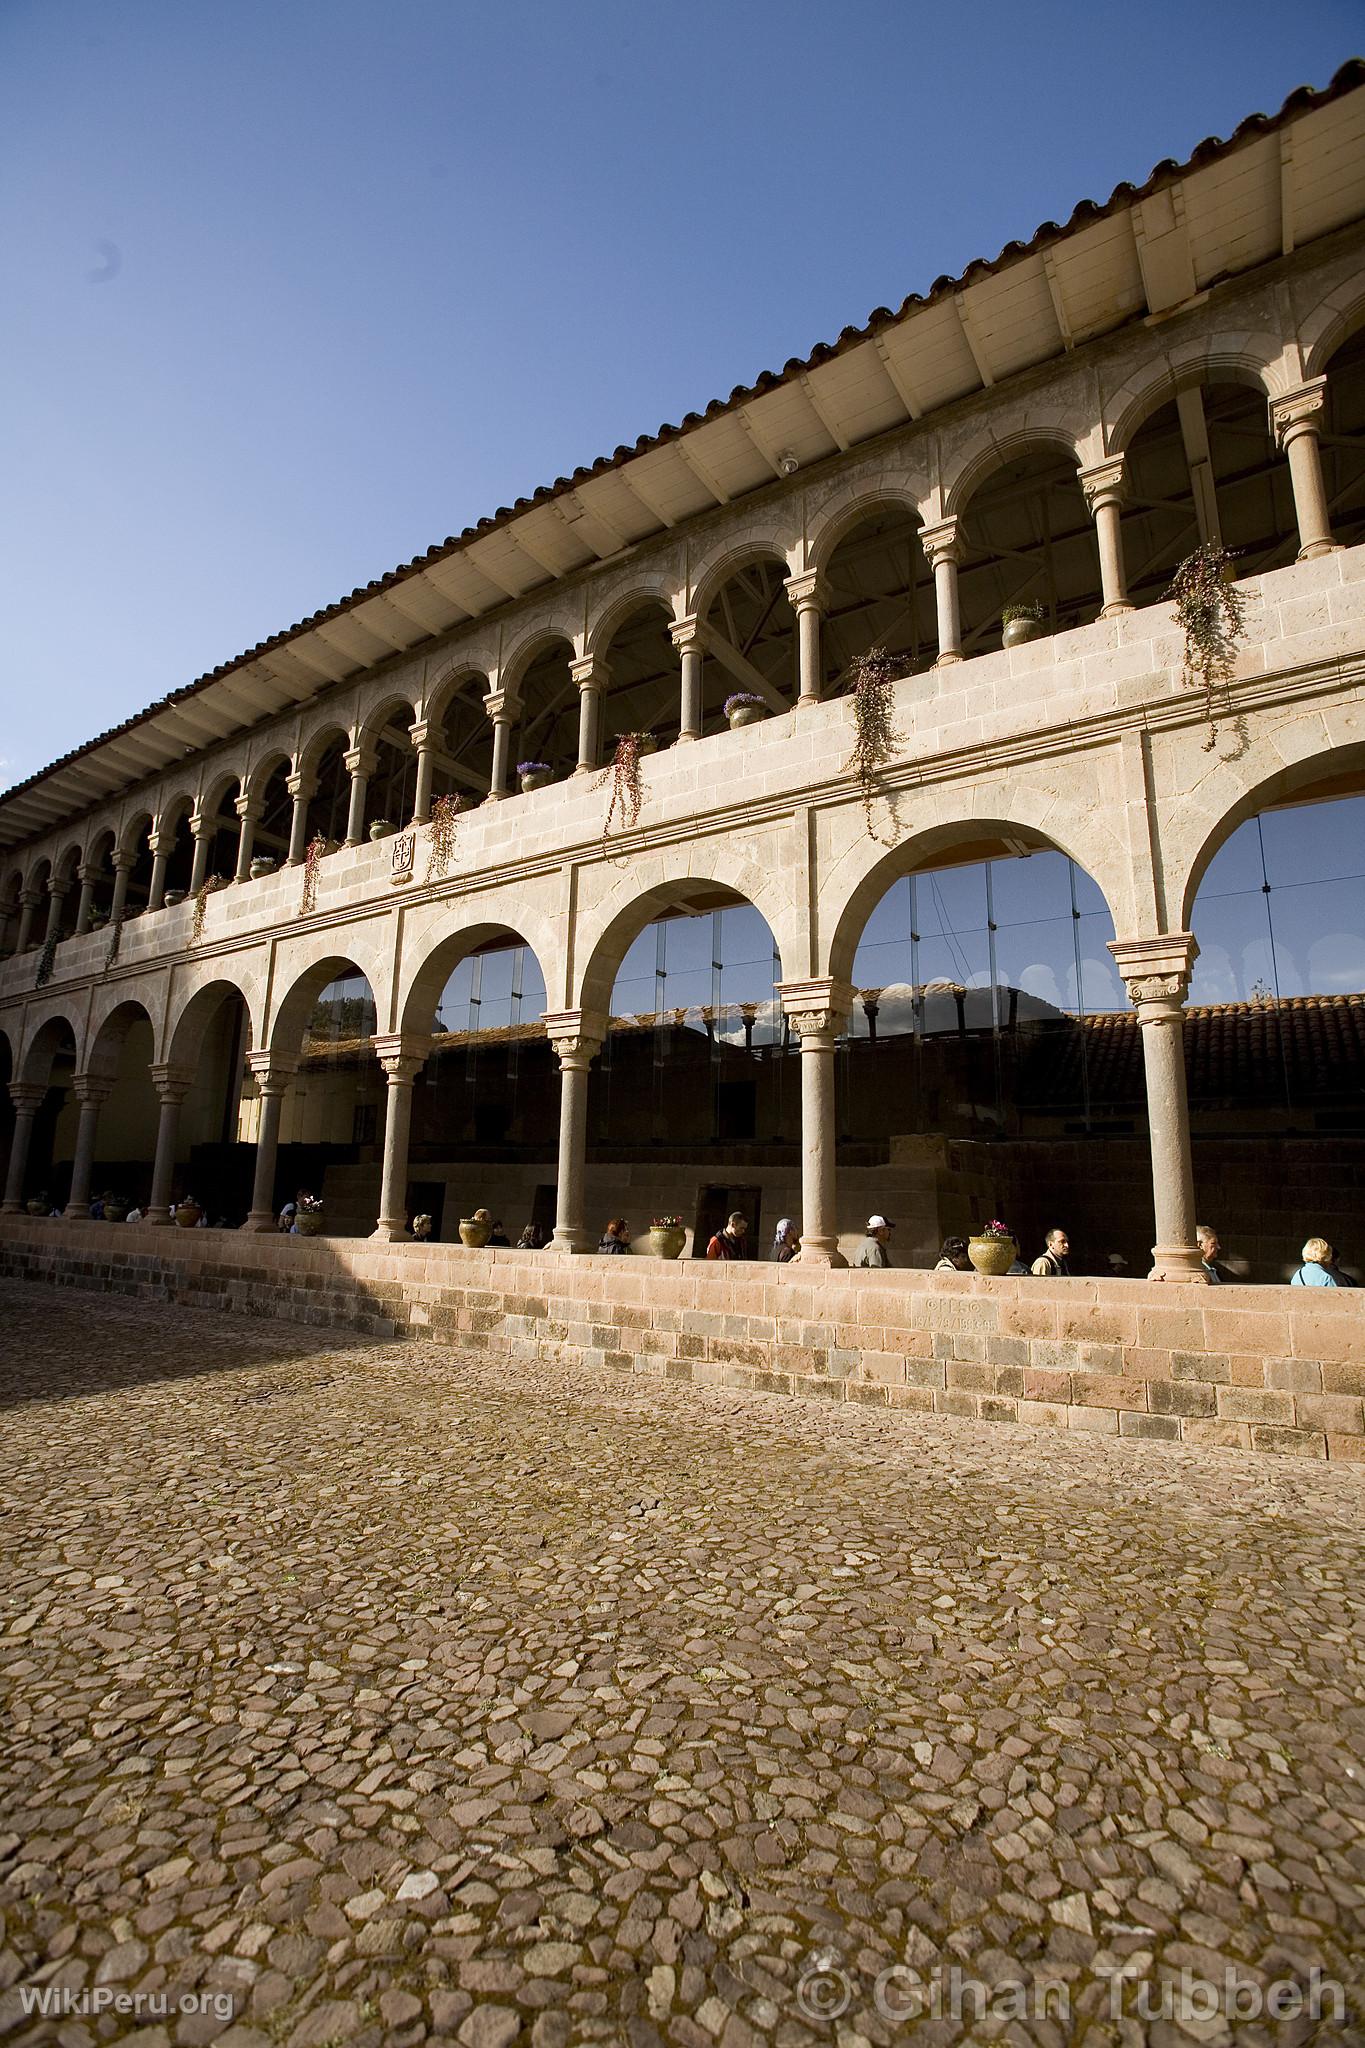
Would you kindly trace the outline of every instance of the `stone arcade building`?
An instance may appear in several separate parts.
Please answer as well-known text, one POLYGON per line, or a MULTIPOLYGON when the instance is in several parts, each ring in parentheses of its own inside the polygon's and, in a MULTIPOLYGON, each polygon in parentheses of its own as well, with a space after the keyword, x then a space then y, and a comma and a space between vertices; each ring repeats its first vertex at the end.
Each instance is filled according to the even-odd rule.
POLYGON ((560 1252, 591 1250, 609 1213, 681 1212, 696 1250, 729 1201, 799 1219, 803 1267, 839 1265, 872 1206, 896 1216, 900 1257, 928 1267, 940 1237, 1006 1207, 1025 1238, 1067 1220, 1084 1269, 1200 1282, 1195 1190, 1261 1281, 1282 1280, 1311 1227, 1364 1250, 1362 1044, 1365 1021, 1365 66, 1349 65, 1335 81, 1054 225, 683 420, 533 494, 135 716, 0 798, 0 1050, 8 1096, 6 1214, 42 1196, 90 1246, 89 1197, 116 1181, 162 1225, 178 1192, 259 1233, 298 1181, 320 1185, 333 1234, 403 1239, 414 1206, 443 1212, 438 1234, 486 1200, 514 1227, 542 1215, 560 1252), (1249 612, 1235 677, 1213 706, 1184 680, 1170 574, 1201 539, 1229 549, 1249 612), (874 643, 897 655, 896 752, 869 807, 852 772, 848 663, 874 643), (647 734, 638 817, 607 816, 602 772, 617 733, 647 734), (1002 612, 1021 600, 1041 607, 1041 636, 1002 647, 1002 612), (724 700, 740 690, 767 715, 730 730, 724 700), (546 764, 549 784, 519 791, 518 758, 546 764))

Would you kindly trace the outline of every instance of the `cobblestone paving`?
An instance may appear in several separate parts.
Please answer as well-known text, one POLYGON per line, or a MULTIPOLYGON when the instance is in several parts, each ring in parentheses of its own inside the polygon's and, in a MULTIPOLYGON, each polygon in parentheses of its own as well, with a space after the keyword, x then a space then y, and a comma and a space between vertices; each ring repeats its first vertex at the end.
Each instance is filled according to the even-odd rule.
POLYGON ((33 1288, 0 1288, 0 1684, 0 2019, 15 2040, 84 2043, 133 2033, 128 2015, 24 2017, 20 1990, 155 1994, 170 2013, 135 2028, 141 2043, 289 2044, 714 2044, 996 2040, 1037 2043, 1365 2041, 1364 1476, 1359 1471, 937 1421, 592 1375, 33 1288), (1187 1970, 1222 1987, 1228 1963, 1253 1987, 1324 1971, 1351 1989, 1345 2020, 1166 2020, 1155 1980, 1187 1970))

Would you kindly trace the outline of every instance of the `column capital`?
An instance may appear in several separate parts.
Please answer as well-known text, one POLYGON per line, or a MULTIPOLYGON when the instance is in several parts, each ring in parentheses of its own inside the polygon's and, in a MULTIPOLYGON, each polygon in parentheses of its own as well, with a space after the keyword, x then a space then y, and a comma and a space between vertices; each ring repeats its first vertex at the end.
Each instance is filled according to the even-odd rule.
POLYGON ((1124 457, 1120 454, 1078 470, 1077 475, 1088 507, 1092 514, 1103 504, 1122 504, 1126 486, 1124 457))
POLYGON ((36 1113, 49 1091, 44 1083, 20 1082, 10 1082, 8 1089, 11 1102, 17 1115, 36 1113))
MULTIPOLYGON (((304 771, 296 771, 286 775, 286 790, 291 799, 296 801, 301 797, 307 800, 315 794, 317 786, 316 777, 304 771)), ((191 828, 195 829, 202 821, 191 818, 191 828)))
POLYGON ((610 682, 610 666, 598 655, 590 655, 572 660, 569 665, 571 677, 580 693, 590 689, 605 690, 610 682))
POLYGON ((247 1067, 255 1079, 260 1094, 284 1094, 298 1067, 299 1059, 268 1050, 247 1053, 246 1058, 247 1067))
POLYGON ((668 629, 673 645, 680 655, 693 651, 705 652, 705 623, 695 615, 688 616, 670 621, 668 629))
POLYGON ((830 977, 813 977, 805 979, 778 983, 775 992, 780 996, 783 1017, 788 1019, 803 1041, 835 1040, 845 1026, 852 1006, 853 992, 849 984, 830 977))
POLYGON ((433 728, 430 720, 423 718, 413 722, 409 729, 409 744, 413 751, 420 751, 433 737, 433 728))
POLYGON ((217 826, 218 820, 196 811, 190 814, 188 822, 191 833, 196 840, 210 838, 217 826))
POLYGON ((194 1071, 168 1062, 156 1062, 149 1065, 148 1072, 161 1102, 181 1103, 193 1085, 194 1071))
POLYGON ((234 811, 239 820, 245 821, 249 820, 254 822, 260 818, 263 806, 260 796, 246 795, 234 799, 234 811))
POLYGON ((18 900, 20 904, 35 907, 41 903, 43 896, 43 889, 30 884, 20 890, 18 900))
POLYGON ((607 1019, 604 1013, 583 1010, 570 1010, 562 1012, 545 1013, 543 1019, 547 1038, 558 1056, 561 1067, 588 1066, 600 1049, 606 1035, 607 1019))
POLYGON ((921 526, 918 537, 923 552, 931 567, 936 569, 941 562, 957 563, 960 559, 961 540, 959 519, 953 515, 931 526, 921 526))
POLYGON ((111 859, 111 864, 115 872, 130 873, 137 866, 137 854, 127 850, 121 850, 114 853, 111 859))
POLYGON ((1181 932, 1145 938, 1111 941, 1108 946, 1142 1023, 1180 1012, 1187 996, 1193 965, 1200 949, 1193 933, 1181 932))
POLYGON ((154 857, 168 859, 174 853, 176 845, 176 833, 172 830, 150 834, 148 838, 148 847, 154 857))
POLYGON ((113 1091, 114 1082, 112 1077, 87 1072, 73 1075, 70 1084, 74 1098, 79 1103, 103 1104, 113 1091))
POLYGON ((424 1065, 431 1049, 430 1034, 399 1033, 375 1034, 371 1040, 371 1048, 391 1085, 411 1084, 424 1065))
POLYGON ((105 877, 105 870, 97 863, 84 862, 77 867, 76 873, 78 881, 84 886, 94 886, 105 877))
POLYGON ((363 775, 367 777, 373 773, 378 764, 378 749, 370 743, 363 743, 345 750, 343 757, 343 764, 351 776, 363 775))
POLYGON ((821 570, 808 569, 789 576, 784 582, 784 588, 794 610, 814 609, 822 613, 827 609, 831 594, 830 584, 821 570))
POLYGON ((512 723, 520 709, 519 700, 514 693, 504 690, 488 691, 484 699, 484 706, 486 714, 491 721, 512 723))
POLYGON ((71 885, 72 878, 69 874, 65 876, 55 875, 50 877, 46 885, 47 894, 51 898, 64 899, 69 892, 71 885))
POLYGON ((1270 414, 1277 448, 1284 449, 1297 433, 1305 431, 1316 433, 1321 430, 1325 406, 1326 376, 1319 376, 1272 400, 1270 404, 1270 414))

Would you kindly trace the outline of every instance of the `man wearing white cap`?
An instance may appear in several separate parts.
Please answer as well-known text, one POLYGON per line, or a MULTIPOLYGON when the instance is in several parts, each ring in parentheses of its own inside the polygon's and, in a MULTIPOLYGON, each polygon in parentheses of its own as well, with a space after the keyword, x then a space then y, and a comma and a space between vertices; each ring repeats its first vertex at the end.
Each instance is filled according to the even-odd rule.
POLYGON ((888 1248, 889 1236, 893 1226, 884 1216, 875 1213, 867 1219, 866 1235, 854 1261, 855 1268, 885 1268, 891 1265, 888 1248))

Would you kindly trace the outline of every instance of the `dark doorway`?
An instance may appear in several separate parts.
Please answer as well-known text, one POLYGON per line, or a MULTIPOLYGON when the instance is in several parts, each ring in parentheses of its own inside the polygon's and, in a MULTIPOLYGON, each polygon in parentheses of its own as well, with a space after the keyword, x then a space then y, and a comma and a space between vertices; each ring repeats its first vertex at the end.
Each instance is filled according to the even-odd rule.
POLYGON ((748 1220, 747 1244, 750 1256, 758 1258, 761 1239, 761 1189, 755 1186, 720 1186, 707 1184, 698 1191, 692 1256, 704 1258, 711 1237, 721 1230, 731 1212, 740 1211, 748 1220))

